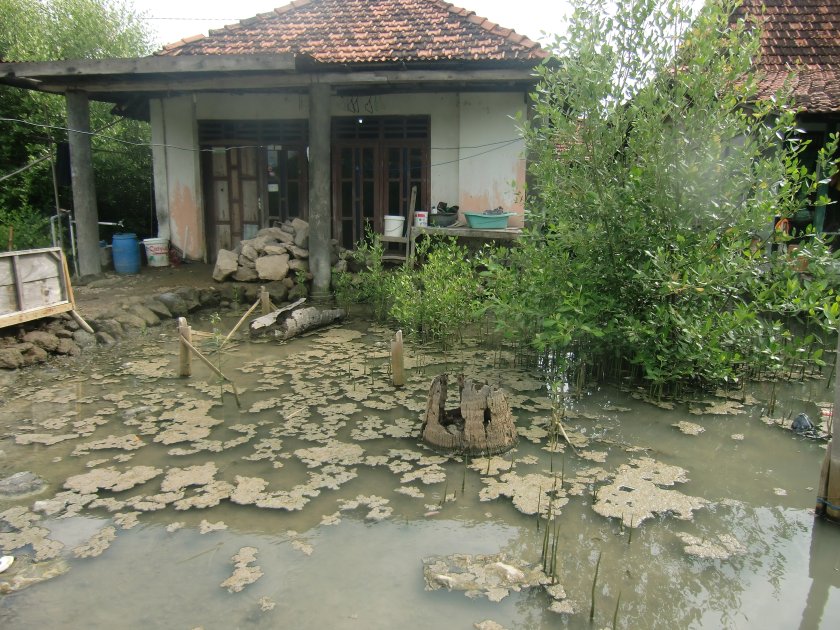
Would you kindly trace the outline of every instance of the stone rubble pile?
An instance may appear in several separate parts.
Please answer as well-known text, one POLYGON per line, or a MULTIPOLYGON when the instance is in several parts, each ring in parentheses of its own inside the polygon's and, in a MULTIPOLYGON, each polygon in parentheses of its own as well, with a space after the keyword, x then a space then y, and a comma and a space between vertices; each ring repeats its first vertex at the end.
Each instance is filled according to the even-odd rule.
MULTIPOLYGON (((255 300, 258 289, 237 295, 233 284, 220 288, 199 289, 184 287, 152 297, 133 297, 116 304, 107 311, 93 318, 86 318, 87 323, 93 328, 94 334, 88 333, 68 314, 28 322, 19 326, 0 330, 0 369, 15 369, 45 362, 53 355, 77 356, 87 347, 112 345, 133 332, 160 325, 164 321, 183 316, 198 310, 228 304, 239 299, 255 300)), ((99 280, 103 283, 119 282, 118 278, 99 280)))
MULTIPOLYGON (((234 250, 219 250, 213 276, 215 281, 259 282, 265 286, 275 301, 284 300, 292 301, 309 295, 309 284, 312 278, 309 266, 309 224, 297 217, 276 227, 265 228, 259 231, 254 238, 241 241, 234 250)), ((339 244, 334 238, 331 242, 331 266, 341 265, 339 244)))

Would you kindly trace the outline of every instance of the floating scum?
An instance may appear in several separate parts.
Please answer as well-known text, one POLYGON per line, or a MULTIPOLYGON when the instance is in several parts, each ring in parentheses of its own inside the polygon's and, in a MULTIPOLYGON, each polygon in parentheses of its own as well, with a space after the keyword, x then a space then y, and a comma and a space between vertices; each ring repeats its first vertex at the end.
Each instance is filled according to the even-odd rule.
MULTIPOLYGON (((60 490, 27 506, 13 506, 0 513, 0 547, 6 553, 32 553, 32 562, 19 564, 20 578, 0 576, 0 590, 17 590, 65 572, 79 561, 92 561, 153 512, 166 517, 169 534, 191 526, 210 536, 222 536, 228 525, 212 516, 217 507, 252 509, 309 513, 314 524, 337 526, 350 517, 371 523, 411 514, 434 518, 462 500, 492 503, 548 523, 561 522, 567 504, 597 491, 592 510, 635 528, 658 513, 687 519, 710 502, 671 489, 686 480, 686 470, 643 457, 615 462, 638 449, 590 436, 591 423, 610 423, 627 408, 605 408, 601 414, 565 414, 570 450, 563 439, 550 444, 552 403, 542 382, 521 371, 498 369, 494 355, 471 345, 442 356, 408 345, 406 355, 407 386, 394 391, 388 380, 390 330, 373 326, 365 332, 346 327, 335 327, 285 345, 256 343, 245 358, 241 346, 225 350, 225 371, 249 383, 239 391, 244 407, 234 412, 222 396, 217 382, 194 377, 185 383, 160 374, 172 370, 171 360, 129 360, 84 378, 86 386, 24 387, 12 395, 3 415, 25 414, 13 438, 17 449, 48 449, 69 474, 53 483, 60 490), (479 381, 489 375, 507 391, 513 411, 534 415, 516 427, 520 436, 537 446, 535 454, 464 458, 433 453, 418 441, 428 386, 435 374, 454 368, 479 381), (70 550, 52 537, 44 521, 84 514, 103 516, 102 524, 86 541, 70 550), (391 482, 373 494, 364 487, 372 473, 391 482), (201 520, 175 520, 185 513, 201 514, 201 520), (347 486, 354 488, 347 496, 336 494, 347 486)), ((575 609, 560 585, 523 559, 498 555, 462 555, 426 559, 423 572, 428 588, 457 590, 499 601, 511 591, 540 586, 549 595, 551 609, 568 615, 575 609)), ((245 545, 228 561, 213 559, 230 570, 220 587, 234 593, 244 591, 275 567, 258 565, 259 548, 245 545)), ((723 536, 702 540, 683 535, 686 553, 709 558, 725 558, 742 551, 737 540, 723 536)), ((288 529, 284 541, 306 557, 317 553, 318 543, 288 529)), ((740 403, 714 401, 703 413, 739 413, 740 403)), ((155 348, 151 339, 138 339, 138 358, 155 348)), ((269 615, 275 602, 262 598, 260 610, 269 615)), ((695 425, 683 421, 678 428, 691 434, 695 425)))

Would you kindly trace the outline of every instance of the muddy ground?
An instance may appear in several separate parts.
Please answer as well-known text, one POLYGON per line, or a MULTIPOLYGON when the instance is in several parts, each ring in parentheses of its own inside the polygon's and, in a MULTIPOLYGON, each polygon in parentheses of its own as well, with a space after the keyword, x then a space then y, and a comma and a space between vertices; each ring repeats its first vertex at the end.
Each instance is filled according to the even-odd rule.
POLYGON ((172 267, 142 267, 139 274, 122 275, 111 272, 105 273, 99 278, 83 284, 74 284, 74 292, 78 312, 85 318, 95 318, 113 306, 115 302, 119 302, 131 297, 151 297, 182 287, 202 288, 221 285, 212 279, 213 265, 197 263, 190 263, 172 267))

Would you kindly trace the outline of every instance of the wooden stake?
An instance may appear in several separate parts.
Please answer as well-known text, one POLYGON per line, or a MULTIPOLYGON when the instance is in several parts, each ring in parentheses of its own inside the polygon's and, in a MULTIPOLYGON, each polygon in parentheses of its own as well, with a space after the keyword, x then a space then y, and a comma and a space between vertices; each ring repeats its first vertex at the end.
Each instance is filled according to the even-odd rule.
POLYGON ((225 375, 206 357, 189 341, 182 336, 181 339, 181 344, 186 346, 204 363, 216 374, 231 385, 236 402, 238 407, 241 407, 238 391, 233 381, 225 375))
MULTIPOLYGON (((836 420, 840 411, 840 370, 835 375, 835 387, 834 404, 832 414, 832 437, 827 447, 828 467, 826 477, 824 497, 820 497, 825 506, 825 517, 835 521, 840 521, 840 422, 836 420)), ((840 330, 838 332, 837 356, 840 356, 840 330)))
POLYGON ((91 334, 94 334, 94 331, 90 325, 74 310, 70 310, 69 313, 82 329, 91 334))
POLYGON ((230 339, 238 330, 241 326, 253 312, 261 304, 261 300, 257 300, 251 307, 240 319, 234 327, 221 343, 219 346, 219 352, 223 348, 230 339))
POLYGON ((268 315, 272 310, 270 297, 267 291, 264 286, 260 286, 260 300, 262 315, 268 315))
POLYGON ((391 364, 392 382, 395 387, 402 387, 405 385, 404 362, 404 351, 402 330, 397 331, 394 339, 391 343, 391 364))
MULTIPOLYGON (((183 377, 187 377, 191 376, 192 370, 190 348, 184 343, 179 343, 179 376, 183 377)), ((191 328, 184 317, 178 317, 178 330, 180 339, 185 341, 191 343, 192 339, 192 333, 191 328)))

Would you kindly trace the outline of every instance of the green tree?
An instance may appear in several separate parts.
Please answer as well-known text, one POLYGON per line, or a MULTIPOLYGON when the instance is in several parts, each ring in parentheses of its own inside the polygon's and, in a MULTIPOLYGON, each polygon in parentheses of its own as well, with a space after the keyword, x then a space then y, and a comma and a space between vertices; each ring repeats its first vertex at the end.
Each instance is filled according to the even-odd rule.
MULTIPOLYGON (((0 58, 6 61, 39 61, 55 59, 89 59, 141 56, 151 51, 151 37, 139 16, 128 3, 114 0, 0 0, 0 58)), ((150 208, 151 155, 148 147, 150 132, 146 123, 116 117, 110 113, 112 106, 105 103, 91 103, 91 129, 105 131, 93 137, 92 144, 100 219, 104 221, 125 221, 126 227, 141 234, 151 234, 150 208)), ((0 177, 44 156, 54 156, 56 144, 66 140, 66 111, 63 97, 0 86, 0 119, 0 167, 0 177)), ((16 249, 46 245, 49 241, 48 217, 55 208, 50 159, 0 183, 0 225, 14 227, 16 249)), ((60 207, 73 207, 70 190, 60 190, 60 207)))
MULTIPOLYGON (((627 0, 608 11, 601 2, 578 0, 567 34, 556 39, 553 58, 540 68, 540 83, 533 97, 534 116, 526 131, 535 187, 530 193, 529 218, 532 229, 511 259, 492 268, 497 311, 511 334, 528 336, 538 348, 554 351, 580 369, 631 370, 657 390, 685 382, 708 385, 741 378, 751 370, 773 369, 804 358, 801 354, 782 358, 768 349, 797 338, 791 327, 797 316, 818 316, 819 331, 832 324, 836 301, 826 275, 819 271, 830 254, 818 238, 810 238, 807 252, 814 276, 805 279, 783 255, 764 256, 765 245, 776 239, 773 218, 793 215, 805 194, 816 193, 818 181, 798 166, 797 155, 805 147, 797 138, 794 116, 781 93, 773 103, 756 102, 756 80, 749 69, 758 52, 757 30, 731 20, 733 1, 710 2, 696 17, 678 0, 627 0), (797 311, 781 323, 773 321, 785 305, 797 311)), ((823 151, 824 173, 831 172, 823 151)))

